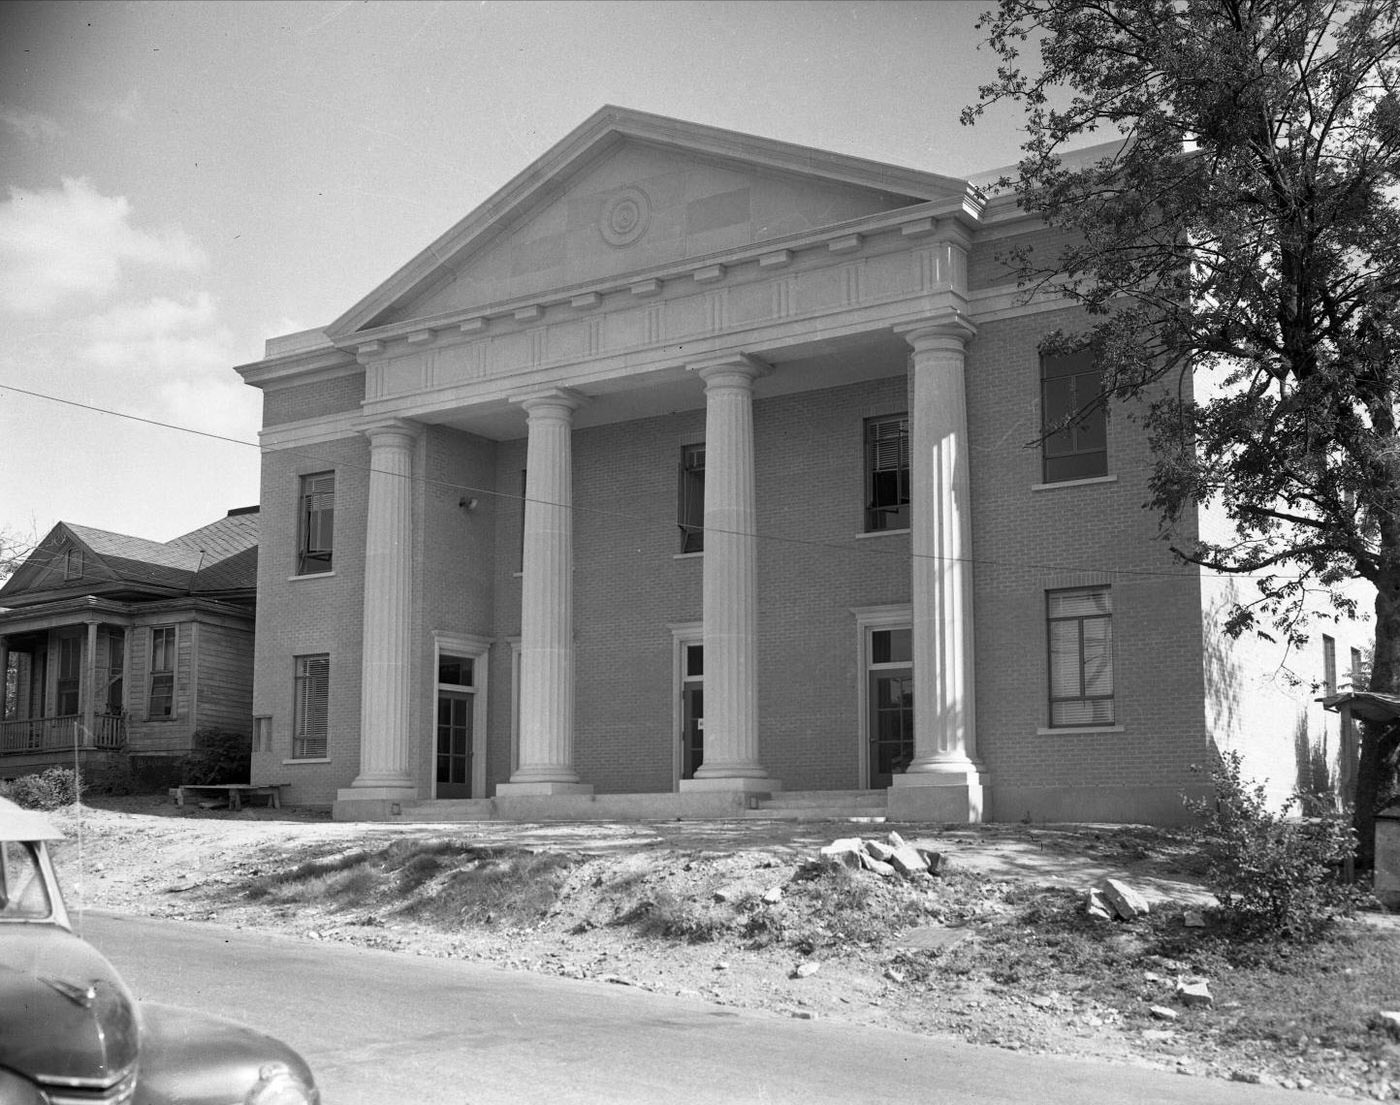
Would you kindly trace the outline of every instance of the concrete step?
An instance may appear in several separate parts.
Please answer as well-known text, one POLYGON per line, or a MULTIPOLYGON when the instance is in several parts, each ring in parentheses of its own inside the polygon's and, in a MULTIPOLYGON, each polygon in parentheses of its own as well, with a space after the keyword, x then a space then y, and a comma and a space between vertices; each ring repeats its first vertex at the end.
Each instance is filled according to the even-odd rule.
POLYGON ((411 822, 460 822, 492 820, 494 807, 492 799, 450 799, 407 803, 402 808, 401 820, 411 822))
POLYGON ((804 820, 837 820, 879 823, 886 819, 886 797, 884 789, 861 791, 824 791, 778 792, 768 799, 760 800, 756 808, 746 812, 745 819, 804 820))

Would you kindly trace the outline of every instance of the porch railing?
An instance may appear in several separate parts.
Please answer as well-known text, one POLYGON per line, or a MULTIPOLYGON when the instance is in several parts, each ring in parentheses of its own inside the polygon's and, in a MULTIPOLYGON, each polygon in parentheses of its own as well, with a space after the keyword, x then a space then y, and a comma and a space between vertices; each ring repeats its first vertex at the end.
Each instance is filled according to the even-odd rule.
POLYGON ((92 729, 88 731, 82 723, 82 715, 72 715, 0 721, 0 755, 11 755, 77 748, 117 749, 125 744, 125 721, 120 715, 95 715, 92 729))

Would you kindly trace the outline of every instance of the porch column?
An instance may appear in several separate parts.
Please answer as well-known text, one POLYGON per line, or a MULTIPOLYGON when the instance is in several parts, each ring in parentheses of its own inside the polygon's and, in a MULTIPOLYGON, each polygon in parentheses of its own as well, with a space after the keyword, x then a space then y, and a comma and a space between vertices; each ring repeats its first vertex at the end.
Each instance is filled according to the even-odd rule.
POLYGON ((0 636, 0 722, 10 717, 11 702, 8 693, 9 684, 8 675, 10 654, 7 637, 0 636))
POLYGON ((706 411, 703 594, 703 639, 705 674, 705 721, 703 761, 691 780, 680 780, 680 790, 772 792, 781 788, 760 763, 757 682, 757 526, 752 408, 754 380, 767 369, 762 363, 742 355, 731 356, 691 366, 705 383, 706 411))
POLYGON ((508 783, 496 785, 497 796, 592 794, 592 785, 581 782, 573 762, 574 713, 573 544, 571 430, 573 412, 585 402, 581 395, 566 389, 553 389, 516 400, 527 414, 527 446, 522 575, 521 664, 519 699, 519 765, 508 783))
POLYGON ((96 660, 98 633, 98 623, 93 620, 86 623, 86 635, 82 683, 82 722, 84 730, 81 743, 84 748, 92 748, 96 744, 94 727, 95 723, 97 691, 96 684, 96 660))
POLYGON ((410 724, 410 642, 413 529, 412 502, 413 455, 418 431, 413 423, 395 419, 363 429, 371 444, 364 574, 360 750, 360 772, 349 788, 338 792, 338 801, 416 798, 418 792, 409 768, 410 724))
POLYGON ((978 822, 982 813, 983 769, 976 759, 973 630, 971 516, 964 348, 976 329, 959 314, 951 311, 920 324, 897 328, 912 348, 912 394, 910 418, 912 591, 915 747, 913 760, 903 774, 895 775, 888 799, 891 817, 978 822))

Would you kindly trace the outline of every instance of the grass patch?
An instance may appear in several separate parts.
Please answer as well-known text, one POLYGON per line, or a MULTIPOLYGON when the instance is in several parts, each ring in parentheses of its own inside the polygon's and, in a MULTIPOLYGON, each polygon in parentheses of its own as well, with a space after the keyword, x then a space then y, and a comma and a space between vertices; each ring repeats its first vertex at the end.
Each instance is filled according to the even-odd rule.
MULTIPOLYGON (((458 923, 462 922, 529 927, 542 921, 558 903, 560 891, 575 861, 569 857, 553 853, 535 853, 513 850, 475 849, 468 865, 458 867, 436 883, 431 894, 424 894, 404 904, 399 911, 403 915, 431 923, 458 923)), ((420 870, 427 868, 424 860, 415 860, 420 870)))
POLYGON ((637 902, 617 918, 616 925, 632 925, 640 935, 697 943, 709 942, 717 938, 734 925, 733 912, 712 905, 681 899, 666 891, 660 891, 653 896, 637 902))

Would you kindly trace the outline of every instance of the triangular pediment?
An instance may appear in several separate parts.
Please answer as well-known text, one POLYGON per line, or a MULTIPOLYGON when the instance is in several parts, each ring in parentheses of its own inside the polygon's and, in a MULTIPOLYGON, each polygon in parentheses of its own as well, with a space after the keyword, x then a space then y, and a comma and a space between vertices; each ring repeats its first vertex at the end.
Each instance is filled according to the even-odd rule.
POLYGON ((615 108, 604 108, 327 329, 333 340, 350 340, 357 331, 470 310, 760 246, 917 205, 960 197, 968 190, 963 181, 615 108))

